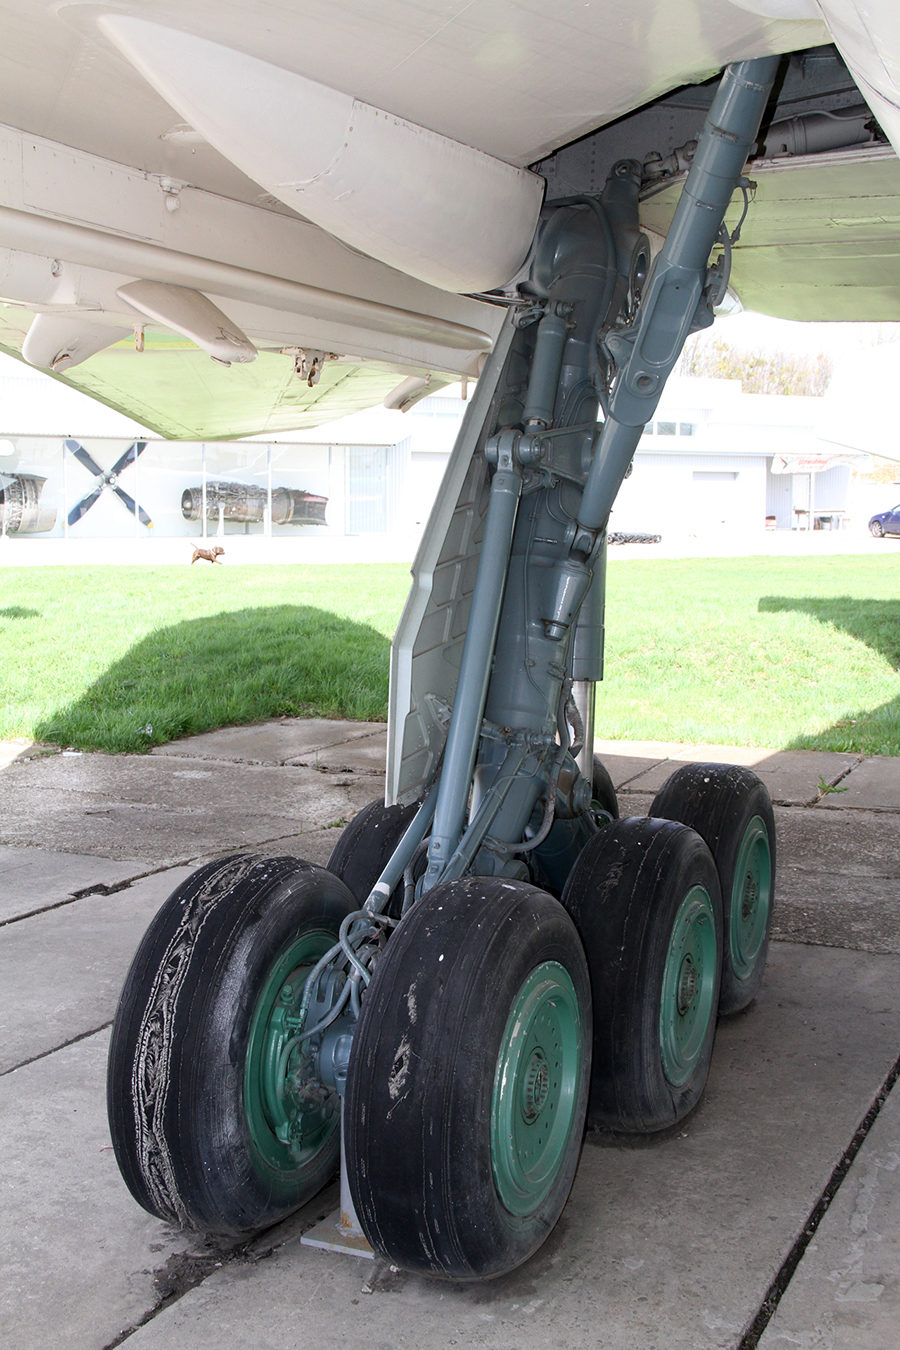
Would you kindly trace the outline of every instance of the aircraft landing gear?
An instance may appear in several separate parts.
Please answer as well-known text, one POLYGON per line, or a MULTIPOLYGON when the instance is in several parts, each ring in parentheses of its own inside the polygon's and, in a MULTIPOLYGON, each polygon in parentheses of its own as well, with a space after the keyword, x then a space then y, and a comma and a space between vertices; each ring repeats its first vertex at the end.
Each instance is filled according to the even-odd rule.
POLYGON ((764 58, 728 68, 706 122, 667 240, 650 268, 650 243, 639 227, 640 163, 616 163, 601 194, 546 205, 526 278, 503 297, 510 315, 478 382, 414 568, 415 583, 393 647, 387 800, 360 813, 332 856, 333 873, 288 859, 233 859, 208 865, 181 886, 151 926, 127 981, 110 1052, 109 1109, 119 1165, 137 1200, 159 1216, 221 1232, 250 1231, 278 1219, 324 1184, 337 1162, 341 1113, 349 1199, 374 1251, 401 1266, 450 1278, 488 1278, 512 1269, 534 1253, 560 1215, 576 1170, 585 1118, 609 1128, 645 1132, 672 1126, 698 1103, 708 1072, 718 1010, 745 1004, 759 986, 769 931, 774 860, 771 808, 758 782, 741 771, 684 771, 660 792, 649 820, 621 820, 610 778, 593 760, 593 683, 602 677, 606 528, 612 504, 688 333, 706 325, 728 278, 708 263, 772 86, 778 59, 764 58))
POLYGON ((574 926, 559 901, 530 885, 485 876, 438 884, 416 904, 378 963, 357 1027, 346 1098, 348 1180, 358 1216, 375 1250, 406 1269, 462 1279, 493 1276, 518 1265, 536 1250, 563 1211, 580 1154, 589 1086, 591 998, 587 963, 574 926))
POLYGON ((685 765, 669 778, 652 802, 650 815, 681 821, 700 833, 712 852, 721 884, 724 919, 724 941, 719 1012, 726 1015, 743 1009, 755 996, 762 980, 772 921, 776 847, 774 817, 769 793, 759 778, 745 767, 716 764, 685 765))
POLYGON ((651 817, 616 820, 593 839, 579 857, 563 895, 563 903, 575 922, 589 961, 594 994, 593 1065, 589 1119, 591 1124, 618 1132, 645 1134, 675 1125, 696 1106, 706 1082, 714 1039, 722 963, 722 901, 715 865, 705 842, 689 827, 651 817))
MULTIPOLYGON (((127 977, 114 1024, 109 1055, 108 1110, 113 1145, 122 1175, 138 1204, 164 1220, 211 1233, 237 1235, 273 1224, 315 1195, 334 1175, 339 1153, 339 1100, 335 1085, 325 1085, 316 1077, 309 1047, 298 1037, 298 1012, 310 972, 336 943, 342 922, 355 906, 347 887, 323 869, 293 858, 238 856, 209 863, 188 877, 165 902, 146 932, 127 977)), ((341 983, 333 981, 318 990, 319 1021, 340 1005, 341 983)))

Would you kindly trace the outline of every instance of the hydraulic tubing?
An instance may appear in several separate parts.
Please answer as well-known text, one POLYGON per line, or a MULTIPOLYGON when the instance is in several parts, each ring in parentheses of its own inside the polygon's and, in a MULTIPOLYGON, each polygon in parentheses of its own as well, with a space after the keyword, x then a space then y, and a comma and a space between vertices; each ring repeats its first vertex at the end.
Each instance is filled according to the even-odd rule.
POLYGON ((428 792, 415 816, 388 861, 365 902, 364 909, 370 913, 379 913, 384 911, 394 890, 423 840, 433 819, 438 791, 436 784, 428 792))
MULTIPOLYGON (((777 70, 779 57, 766 57, 734 64, 725 70, 699 140, 697 151, 665 242, 655 262, 634 330, 610 336, 609 344, 621 368, 579 509, 578 526, 590 534, 604 526, 646 422, 652 418, 668 376, 679 356, 703 296, 709 257, 757 133, 777 70)), ((584 550, 584 542, 576 538, 575 548, 584 550)))

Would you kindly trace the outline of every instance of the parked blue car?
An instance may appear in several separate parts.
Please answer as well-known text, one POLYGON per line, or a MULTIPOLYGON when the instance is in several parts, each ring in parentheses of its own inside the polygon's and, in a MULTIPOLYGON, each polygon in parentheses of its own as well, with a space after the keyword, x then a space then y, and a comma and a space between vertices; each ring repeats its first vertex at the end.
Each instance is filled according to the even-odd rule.
POLYGON ((875 515, 870 519, 868 527, 873 536, 880 539, 887 534, 900 535, 900 503, 898 505, 888 510, 875 515))

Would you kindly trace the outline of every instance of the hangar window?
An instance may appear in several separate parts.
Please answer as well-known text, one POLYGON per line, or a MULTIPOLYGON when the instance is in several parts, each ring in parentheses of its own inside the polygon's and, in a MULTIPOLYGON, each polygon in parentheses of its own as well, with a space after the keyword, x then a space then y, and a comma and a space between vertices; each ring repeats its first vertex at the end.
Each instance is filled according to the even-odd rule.
POLYGON ((346 513, 346 530, 348 534, 374 533, 387 531, 387 450, 383 447, 348 447, 347 454, 346 513))

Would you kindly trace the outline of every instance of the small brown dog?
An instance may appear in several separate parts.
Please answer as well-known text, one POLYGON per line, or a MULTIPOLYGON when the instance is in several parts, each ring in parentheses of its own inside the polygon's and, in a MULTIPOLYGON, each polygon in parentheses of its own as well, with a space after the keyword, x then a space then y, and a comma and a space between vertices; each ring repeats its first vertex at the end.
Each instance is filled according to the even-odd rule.
POLYGON ((225 550, 220 546, 215 546, 210 549, 195 547, 191 561, 191 565, 199 560, 206 560, 214 564, 219 562, 219 555, 223 554, 225 550))

